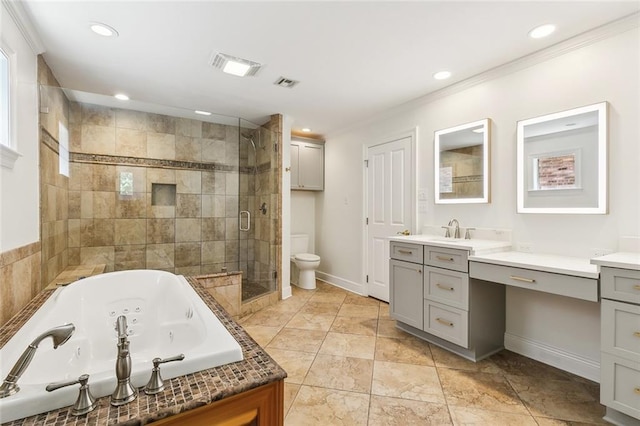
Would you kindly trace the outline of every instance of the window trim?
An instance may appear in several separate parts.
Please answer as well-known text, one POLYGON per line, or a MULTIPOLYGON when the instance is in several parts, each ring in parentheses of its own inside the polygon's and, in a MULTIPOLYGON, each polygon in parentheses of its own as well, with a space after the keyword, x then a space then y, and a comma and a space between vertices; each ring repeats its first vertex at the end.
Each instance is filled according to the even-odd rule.
POLYGON ((15 97, 17 84, 15 78, 16 74, 16 57, 15 53, 7 44, 4 40, 0 40, 0 50, 7 60, 8 64, 7 70, 9 99, 8 106, 8 144, 0 143, 0 166, 12 170, 18 158, 22 156, 17 150, 16 135, 16 95, 15 97))

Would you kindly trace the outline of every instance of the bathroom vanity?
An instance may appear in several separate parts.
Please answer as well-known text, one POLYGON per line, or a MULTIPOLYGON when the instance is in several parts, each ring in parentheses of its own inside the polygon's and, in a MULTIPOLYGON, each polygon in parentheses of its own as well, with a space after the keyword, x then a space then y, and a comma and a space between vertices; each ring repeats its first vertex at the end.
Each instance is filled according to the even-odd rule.
POLYGON ((505 296, 503 285, 478 281, 469 277, 469 255, 509 249, 510 243, 503 241, 447 239, 440 237, 419 236, 391 237, 390 250, 390 315, 397 320, 397 327, 409 333, 445 348, 467 359, 477 361, 503 349, 505 296))
POLYGON ((601 387, 600 400, 607 408, 605 419, 615 424, 632 425, 640 425, 640 253, 616 253, 593 259, 592 263, 600 266, 601 280, 601 387))
MULTIPOLYGON (((78 417, 71 415, 71 406, 5 423, 11 426, 52 423, 70 425, 145 424, 150 423, 171 425, 188 424, 192 425, 217 424, 240 424, 273 425, 283 424, 284 390, 284 380, 286 373, 224 310, 197 280, 188 277, 188 282, 202 300, 212 311, 241 347, 244 360, 165 380, 165 391, 150 396, 141 391, 135 400, 123 406, 115 407, 110 405, 108 396, 97 399, 98 407, 88 414, 78 417)), ((4 345, 26 322, 54 292, 46 289, 30 302, 21 312, 0 328, 0 348, 4 345)))

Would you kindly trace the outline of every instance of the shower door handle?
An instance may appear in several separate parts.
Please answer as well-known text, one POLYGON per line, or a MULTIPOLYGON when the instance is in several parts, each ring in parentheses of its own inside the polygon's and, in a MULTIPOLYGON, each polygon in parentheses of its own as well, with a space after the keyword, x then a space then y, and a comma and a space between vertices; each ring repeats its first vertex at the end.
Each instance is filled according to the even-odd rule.
POLYGON ((240 211, 239 224, 239 230, 242 231, 248 231, 250 230, 250 226, 251 216, 249 211, 240 211), (243 214, 246 214, 246 227, 242 227, 242 222, 243 214))

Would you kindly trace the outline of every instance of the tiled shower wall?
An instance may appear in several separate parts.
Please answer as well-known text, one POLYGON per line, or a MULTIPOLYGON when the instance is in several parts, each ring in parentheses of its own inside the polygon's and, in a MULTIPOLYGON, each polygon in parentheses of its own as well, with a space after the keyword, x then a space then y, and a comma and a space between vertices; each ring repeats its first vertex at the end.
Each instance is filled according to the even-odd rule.
POLYGON ((158 269, 189 275, 218 272, 223 268, 238 270, 238 127, 127 110, 72 103, 70 117, 72 158, 69 191, 69 264, 107 264, 106 271, 141 268, 158 269), (175 205, 152 205, 151 191, 153 183, 175 185, 175 205), (120 193, 120 173, 131 173, 133 177, 133 193, 127 196, 120 193))
POLYGON ((40 205, 41 227, 40 231, 42 252, 42 281, 43 287, 49 283, 68 266, 68 196, 69 178, 60 173, 59 162, 59 137, 60 125, 69 128, 68 114, 69 110, 69 103, 53 74, 40 55, 38 64, 39 80, 40 84, 46 85, 47 89, 40 91, 40 112, 39 116, 40 128, 40 205))

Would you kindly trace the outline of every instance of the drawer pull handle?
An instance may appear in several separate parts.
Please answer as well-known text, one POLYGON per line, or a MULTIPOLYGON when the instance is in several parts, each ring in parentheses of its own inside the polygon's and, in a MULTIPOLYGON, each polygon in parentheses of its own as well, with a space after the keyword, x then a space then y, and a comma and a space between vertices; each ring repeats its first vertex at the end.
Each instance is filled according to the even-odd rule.
POLYGON ((635 333, 634 331, 634 336, 640 338, 640 331, 636 331, 635 333))
POLYGON ((412 255, 412 251, 400 249, 398 249, 398 252, 402 254, 412 255))
POLYGON ((640 396, 640 387, 635 387, 634 389, 634 393, 639 394, 640 396))
POLYGON ((454 291, 454 287, 450 287, 443 285, 439 283, 437 283, 436 286, 441 289, 450 291, 454 291))
POLYGON ((422 274, 422 270, 418 269, 417 272, 420 274, 422 274))
POLYGON ((634 285, 634 289, 636 290, 640 290, 640 285, 634 285))
POLYGON ((436 318, 436 321, 442 324, 447 326, 452 327, 454 326, 454 323, 441 318, 436 318))
POLYGON ((437 256, 436 255, 436 259, 442 261, 453 262, 454 260, 455 259, 451 257, 437 256))
POLYGON ((535 279, 526 278, 512 275, 509 277, 514 280, 529 283, 535 283, 535 279))

